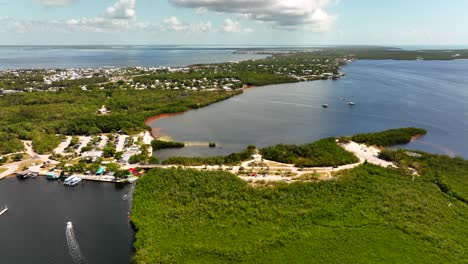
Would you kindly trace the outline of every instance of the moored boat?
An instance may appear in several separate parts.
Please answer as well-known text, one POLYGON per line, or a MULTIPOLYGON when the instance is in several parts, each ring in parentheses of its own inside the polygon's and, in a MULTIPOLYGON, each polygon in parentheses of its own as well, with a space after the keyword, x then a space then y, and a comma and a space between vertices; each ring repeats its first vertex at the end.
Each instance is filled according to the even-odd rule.
POLYGON ((76 176, 71 176, 69 177, 64 180, 64 184, 67 184, 76 178, 76 176))
POLYGON ((78 184, 78 183, 82 181, 82 179, 78 177, 75 176, 71 176, 69 177, 64 181, 64 185, 70 186, 74 186, 78 184))
POLYGON ((20 171, 22 172, 17 172, 16 175, 18 179, 26 179, 30 177, 30 172, 28 171, 20 171))
POLYGON ((46 179, 51 180, 56 180, 60 178, 60 174, 59 176, 58 174, 53 172, 49 172, 46 176, 46 179))

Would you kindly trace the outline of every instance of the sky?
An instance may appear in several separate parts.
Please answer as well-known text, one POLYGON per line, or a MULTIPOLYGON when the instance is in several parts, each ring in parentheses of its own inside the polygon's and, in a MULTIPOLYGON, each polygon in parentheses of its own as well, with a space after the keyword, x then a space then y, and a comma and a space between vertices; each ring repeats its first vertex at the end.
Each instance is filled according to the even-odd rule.
POLYGON ((445 1, 441 0, 248 0, 0 0, 0 45, 174 45, 225 45, 229 46, 244 45, 353 45, 468 45, 468 17, 468 0, 445 1))

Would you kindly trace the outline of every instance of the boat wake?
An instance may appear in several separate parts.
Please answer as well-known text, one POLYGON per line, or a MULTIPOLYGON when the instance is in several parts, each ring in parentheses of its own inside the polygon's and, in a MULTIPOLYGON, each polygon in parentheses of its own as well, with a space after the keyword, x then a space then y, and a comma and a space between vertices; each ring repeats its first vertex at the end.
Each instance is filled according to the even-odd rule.
POLYGON ((5 204, 5 208, 1 211, 0 212, 0 216, 7 212, 8 210, 8 208, 5 204))
POLYGON ((84 264, 87 262, 86 261, 80 250, 79 245, 75 237, 73 226, 71 222, 67 222, 66 233, 66 238, 68 246, 69 252, 75 264, 84 264))

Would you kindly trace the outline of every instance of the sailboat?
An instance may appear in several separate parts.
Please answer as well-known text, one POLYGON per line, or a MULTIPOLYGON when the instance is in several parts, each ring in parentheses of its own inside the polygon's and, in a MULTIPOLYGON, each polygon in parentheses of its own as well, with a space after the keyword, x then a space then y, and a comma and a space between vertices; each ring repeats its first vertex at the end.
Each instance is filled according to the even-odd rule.
POLYGON ((5 204, 5 208, 1 211, 0 212, 0 216, 7 212, 8 210, 8 208, 5 204))

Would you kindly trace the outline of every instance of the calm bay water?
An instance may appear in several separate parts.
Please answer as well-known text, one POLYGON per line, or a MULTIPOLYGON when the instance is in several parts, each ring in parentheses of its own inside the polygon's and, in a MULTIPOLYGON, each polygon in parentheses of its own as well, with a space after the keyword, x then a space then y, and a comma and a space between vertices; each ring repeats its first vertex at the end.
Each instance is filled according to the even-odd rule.
POLYGON ((67 221, 73 221, 75 235, 84 257, 88 263, 130 263, 133 252, 132 246, 133 232, 129 224, 127 215, 130 209, 131 200, 122 198, 131 192, 131 186, 120 186, 108 184, 84 182, 77 186, 69 188, 64 186, 61 182, 51 181, 41 178, 19 181, 15 177, 0 181, 0 210, 4 209, 4 204, 8 205, 9 211, 0 217, 0 263, 29 264, 59 264, 74 263, 69 253, 65 233, 67 221))
POLYGON ((306 143, 327 137, 377 131, 393 128, 412 126, 425 128, 429 131, 428 135, 404 147, 438 153, 468 157, 468 60, 448 61, 390 61, 358 61, 346 66, 343 70, 347 75, 339 81, 318 81, 260 87, 248 90, 244 94, 205 108, 188 112, 182 115, 156 121, 151 126, 161 128, 161 132, 170 136, 176 141, 191 141, 214 142, 222 145, 214 150, 204 147, 195 147, 176 150, 164 150, 156 153, 162 159, 172 156, 216 155, 240 151, 250 143, 261 147, 278 143, 297 144, 306 143), (353 107, 346 105, 350 100, 357 104, 353 107), (322 109, 321 104, 329 104, 329 109, 322 109))
POLYGON ((184 66, 194 64, 218 63, 222 62, 264 58, 266 55, 244 54, 234 54, 235 49, 208 47, 204 48, 190 47, 172 47, 150 46, 79 46, 75 47, 59 46, 0 46, 0 69, 15 69, 20 68, 24 69, 41 68, 87 68, 110 67, 121 67, 142 66, 146 67, 157 66, 184 66))

